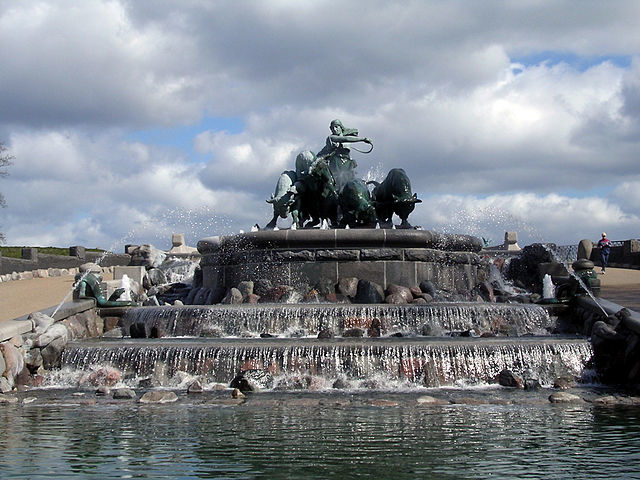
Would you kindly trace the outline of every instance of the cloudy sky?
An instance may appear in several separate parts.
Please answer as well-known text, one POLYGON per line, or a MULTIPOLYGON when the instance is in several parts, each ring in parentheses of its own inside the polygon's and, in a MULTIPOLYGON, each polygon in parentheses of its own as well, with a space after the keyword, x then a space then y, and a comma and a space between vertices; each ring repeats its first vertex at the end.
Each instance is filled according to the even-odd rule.
POLYGON ((271 217, 268 199, 282 170, 291 169, 298 151, 321 149, 334 117, 373 140, 376 149, 369 155, 353 152, 360 177, 382 179, 390 168, 404 167, 422 201, 409 220, 429 230, 479 235, 500 244, 506 230, 518 231, 521 246, 538 241, 575 244, 584 237, 596 240, 604 229, 612 239, 640 238, 640 1, 425 1, 318 1, 90 0, 30 0, 0 2, 0 139, 15 158, 8 177, 0 179, 7 206, 0 211, 0 227, 9 245, 81 245, 121 251, 126 243, 149 243, 169 249, 171 232, 184 232, 190 245, 207 236, 249 230, 254 223, 264 225, 271 217))

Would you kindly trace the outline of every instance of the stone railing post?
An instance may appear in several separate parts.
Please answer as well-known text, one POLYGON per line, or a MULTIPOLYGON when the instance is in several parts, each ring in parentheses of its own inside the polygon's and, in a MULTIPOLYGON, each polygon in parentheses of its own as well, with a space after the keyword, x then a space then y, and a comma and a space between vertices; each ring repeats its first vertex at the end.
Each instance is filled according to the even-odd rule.
POLYGON ((70 247, 69 248, 69 256, 76 257, 81 260, 85 260, 86 258, 86 250, 84 246, 72 246, 70 247))
POLYGON ((37 261, 38 257, 38 249, 33 247, 23 247, 21 253, 21 258, 25 260, 30 260, 37 261))

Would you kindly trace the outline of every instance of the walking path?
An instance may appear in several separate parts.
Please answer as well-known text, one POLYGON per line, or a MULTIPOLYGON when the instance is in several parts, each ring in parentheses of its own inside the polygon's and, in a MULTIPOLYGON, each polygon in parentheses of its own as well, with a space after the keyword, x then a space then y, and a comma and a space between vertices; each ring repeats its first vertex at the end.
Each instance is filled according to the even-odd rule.
MULTIPOLYGON (((59 305, 68 294, 66 301, 71 301, 71 292, 74 282, 74 275, 67 275, 58 277, 38 278, 5 282, 0 283, 0 322, 17 318, 30 313, 59 305)), ((104 276, 104 280, 109 280, 108 276, 104 276)))
MULTIPOLYGON (((0 283, 0 321, 4 321, 14 319, 30 313, 59 305, 72 288, 74 280, 74 276, 63 276, 61 277, 38 278, 0 283)), ((640 270, 613 268, 608 268, 605 275, 597 274, 601 281, 601 297, 623 306, 640 312, 640 270)))
MULTIPOLYGON (((601 281, 601 297, 633 310, 640 312, 640 270, 613 268, 607 268, 604 275, 598 273, 598 277, 601 281)), ((595 271, 599 271, 598 267, 595 271)))

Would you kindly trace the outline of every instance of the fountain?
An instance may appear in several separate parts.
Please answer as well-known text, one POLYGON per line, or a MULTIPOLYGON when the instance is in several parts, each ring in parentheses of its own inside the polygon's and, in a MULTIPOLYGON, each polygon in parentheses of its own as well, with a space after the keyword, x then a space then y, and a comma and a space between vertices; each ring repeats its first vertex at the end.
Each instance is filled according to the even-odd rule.
POLYGON ((326 147, 317 154, 304 152, 297 156, 295 171, 283 172, 270 202, 275 213, 267 228, 235 235, 206 237, 198 242, 199 268, 192 285, 162 290, 157 297, 174 305, 127 308, 119 324, 128 337, 69 343, 62 356, 61 366, 70 371, 88 371, 104 365, 118 369, 128 386, 176 386, 186 377, 197 378, 208 387, 244 385, 246 389, 301 390, 379 390, 491 384, 507 370, 523 383, 552 386, 559 377, 581 378, 593 351, 588 340, 564 329, 547 307, 532 303, 526 293, 498 295, 490 279, 496 268, 482 251, 483 241, 471 236, 438 233, 411 226, 407 219, 418 200, 403 169, 393 169, 383 183, 369 182, 373 187, 356 178, 346 143, 372 142, 334 120, 326 147), (277 229, 276 219, 291 215, 293 222, 290 229, 277 229), (390 223, 394 213, 402 219, 397 228, 390 223))

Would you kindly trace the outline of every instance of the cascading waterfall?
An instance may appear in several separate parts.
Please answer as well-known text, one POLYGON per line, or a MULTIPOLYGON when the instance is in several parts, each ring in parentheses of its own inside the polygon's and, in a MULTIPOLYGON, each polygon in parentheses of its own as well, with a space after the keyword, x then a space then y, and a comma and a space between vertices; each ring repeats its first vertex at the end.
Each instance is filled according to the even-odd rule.
POLYGON ((484 304, 451 303, 418 306, 396 305, 285 305, 279 304, 222 306, 147 307, 130 310, 123 320, 124 326, 141 325, 148 331, 154 328, 164 336, 199 336, 228 337, 255 336, 264 333, 293 336, 316 336, 320 330, 329 328, 338 333, 351 328, 370 328, 374 319, 379 320, 383 336, 398 333, 406 335, 439 335, 473 330, 478 334, 521 336, 526 335, 547 335, 554 327, 554 322, 545 308, 536 305, 484 304))
POLYGON ((484 384, 492 381, 502 369, 506 368, 526 378, 536 378, 544 385, 552 385, 554 378, 565 375, 580 376, 592 354, 588 340, 539 338, 529 338, 516 340, 505 338, 463 340, 387 339, 336 339, 324 341, 305 339, 242 340, 218 339, 197 340, 175 339, 138 341, 130 340, 114 346, 105 343, 79 342, 64 351, 62 366, 85 369, 100 365, 108 365, 123 371, 128 378, 137 379, 162 371, 169 380, 180 372, 203 376, 209 381, 227 383, 242 369, 264 369, 273 374, 277 381, 286 379, 288 375, 319 377, 326 379, 344 378, 355 381, 378 375, 389 381, 404 380, 415 385, 433 387, 458 384, 484 384))

